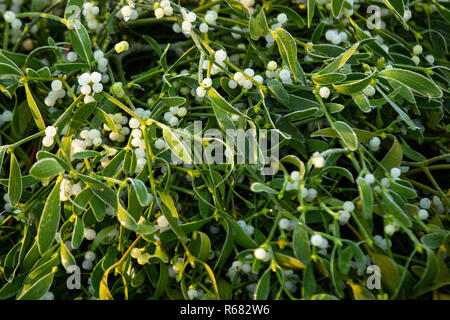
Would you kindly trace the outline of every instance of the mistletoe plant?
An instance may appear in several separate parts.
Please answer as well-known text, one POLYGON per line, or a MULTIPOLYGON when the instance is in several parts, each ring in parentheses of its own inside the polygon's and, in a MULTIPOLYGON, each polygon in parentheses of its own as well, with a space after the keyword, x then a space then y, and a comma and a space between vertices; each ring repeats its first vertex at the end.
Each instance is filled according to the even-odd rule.
POLYGON ((450 5, 440 0, 271 0, 204 0, 198 1, 108 0, 5 0, 0 5, 2 38, 0 54, 0 170, 2 198, 0 218, 0 299, 448 299, 450 294, 449 252, 449 148, 450 66, 447 43, 450 39, 450 5))

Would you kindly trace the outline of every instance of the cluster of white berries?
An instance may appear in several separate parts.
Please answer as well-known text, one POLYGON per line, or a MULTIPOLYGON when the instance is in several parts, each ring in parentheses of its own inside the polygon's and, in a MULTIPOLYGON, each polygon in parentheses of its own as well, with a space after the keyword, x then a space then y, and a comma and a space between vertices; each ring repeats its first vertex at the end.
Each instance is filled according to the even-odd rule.
POLYGON ((96 18, 96 15, 98 15, 101 9, 97 6, 93 6, 90 2, 85 2, 83 6, 83 10, 82 12, 87 22, 88 29, 95 30, 100 26, 96 18))
POLYGON ((46 98, 44 100, 44 104, 45 102, 46 106, 50 107, 54 106, 57 100, 60 99, 64 98, 66 94, 66 92, 63 88, 63 83, 58 79, 56 79, 51 82, 51 90, 48 94, 46 98))
MULTIPOLYGON (((177 117, 185 117, 187 114, 187 109, 184 107, 170 107, 168 113, 167 111, 164 115, 164 119, 168 122, 170 126, 175 127, 179 122, 179 118, 177 117)), ((205 80, 209 79, 211 82, 211 79, 206 77, 202 83, 205 83, 205 80)))
POLYGON ((197 299, 201 299, 203 297, 204 293, 204 291, 200 289, 201 290, 197 290, 192 286, 190 286, 189 290, 187 292, 189 299, 192 300, 197 299))
POLYGON ((254 70, 250 68, 245 68, 244 73, 238 72, 235 73, 232 79, 228 81, 228 85, 230 89, 235 89, 238 85, 245 89, 250 90, 253 86, 253 82, 246 77, 244 76, 246 75, 251 78, 256 82, 262 84, 264 80, 262 76, 258 75, 255 75, 255 74, 254 70))
MULTIPOLYGON (((23 4, 24 0, 12 0, 12 2, 9 8, 11 10, 8 10, 14 13, 17 14, 21 12, 21 8, 23 4)), ((7 11, 8 6, 6 2, 5 4, 6 1, 2 0, 0 4, 0 10, 3 11, 7 11)))
MULTIPOLYGON (((225 50, 221 49, 216 51, 214 55, 215 62, 216 63, 211 66, 211 70, 210 71, 211 75, 215 75, 221 72, 222 71, 220 67, 226 69, 226 66, 224 62, 227 58, 227 54, 225 50)), ((200 86, 198 86, 195 92, 198 97, 203 98, 206 94, 206 89, 207 89, 212 86, 212 79, 210 78, 204 78, 200 86)), ((209 64, 208 60, 205 60, 202 65, 202 69, 207 70, 209 64)))
POLYGON ((116 113, 111 117, 115 124, 117 131, 113 131, 105 124, 104 123, 103 127, 105 131, 110 131, 109 135, 109 139, 112 141, 116 141, 121 142, 125 141, 125 137, 130 133, 130 128, 129 128, 125 126, 128 122, 128 118, 120 113, 116 113))
POLYGON ((248 225, 244 220, 238 220, 237 222, 240 226, 247 234, 247 235, 252 236, 254 232, 254 227, 252 225, 248 225))
POLYGON ((327 239, 322 236, 318 234, 315 234, 311 236, 310 241, 313 246, 318 247, 321 249, 325 249, 327 248, 329 244, 327 239))
MULTIPOLYGON (((107 71, 108 63, 109 63, 108 59, 104 57, 104 53, 102 50, 98 49, 94 52, 94 58, 97 62, 97 67, 100 73, 106 73, 107 71)), ((105 74, 106 75, 102 75, 102 82, 106 83, 109 79, 109 76, 105 74)))
POLYGON ((294 271, 290 269, 285 269, 287 270, 282 270, 282 272, 286 279, 284 283, 284 285, 289 292, 293 294, 294 293, 297 291, 297 281, 294 279, 298 279, 298 276, 294 274, 294 271))
POLYGON ((163 18, 165 16, 172 16, 173 14, 173 9, 169 0, 162 0, 159 4, 155 4, 155 6, 157 6, 154 13, 156 18, 159 19, 163 18))
POLYGON ((184 34, 188 35, 193 27, 194 27, 193 24, 196 20, 197 19, 197 15, 193 12, 190 12, 184 15, 184 20, 181 25, 181 28, 184 34))
MULTIPOLYGON (((386 250, 387 248, 387 244, 385 238, 384 238, 380 235, 375 235, 373 238, 375 243, 380 247, 386 250)), ((388 240, 389 246, 393 245, 392 244, 391 240, 389 238, 388 240)))
POLYGON ((82 268, 86 270, 92 270, 94 266, 93 263, 94 262, 96 258, 96 254, 95 253, 91 251, 87 251, 84 256, 84 260, 82 263, 82 268))
POLYGON ((139 129, 141 125, 140 124, 139 120, 138 120, 134 118, 130 118, 128 125, 134 132, 133 138, 131 142, 132 146, 140 148, 144 150, 145 150, 145 142, 143 138, 142 137, 142 131, 140 130, 139 129), (134 129, 138 129, 139 130, 134 130, 134 129))
POLYGON ((75 196, 82 191, 81 185, 78 183, 72 184, 70 180, 66 179, 62 179, 60 186, 60 200, 64 202, 68 200, 71 195, 75 196))
POLYGON ((19 29, 22 27, 22 23, 20 19, 16 18, 16 14, 12 11, 6 11, 3 16, 5 21, 8 23, 11 23, 11 27, 14 29, 19 29))
MULTIPOLYGON (((419 209, 417 214, 418 214, 419 219, 424 220, 428 219, 429 215, 428 211, 431 207, 431 200, 427 198, 422 198, 419 202, 420 209, 419 209)), ((435 200, 434 198, 433 201, 437 206, 437 207, 442 206, 442 210, 443 208, 442 203, 440 199, 439 198, 435 196, 435 200)))
POLYGON ((348 39, 347 33, 344 31, 339 32, 339 31, 335 29, 331 29, 326 31, 325 36, 326 39, 335 45, 337 45, 341 43, 346 43, 348 39))
MULTIPOLYGON (((138 13, 136 9, 135 11, 135 6, 133 2, 134 1, 128 1, 128 5, 123 6, 120 11, 120 13, 122 16, 125 22, 126 22, 131 19, 132 20, 134 20, 138 18, 138 13)), ((162 1, 166 1, 168 0, 164 0, 162 1)))
POLYGON ((13 209, 13 208, 10 203, 10 199, 8 193, 4 193, 6 194, 3 194, 4 206, 5 211, 9 211, 13 209))
POLYGON ((440 214, 443 214, 445 210, 444 206, 441 199, 438 196, 434 195, 433 198, 433 203, 434 203, 436 207, 436 211, 440 214))
POLYGON ((290 231, 294 229, 297 224, 297 222, 293 220, 287 219, 289 218, 281 218, 279 222, 279 227, 284 230, 286 231, 290 231))
POLYGON ((380 138, 376 137, 374 137, 370 139, 369 144, 369 149, 373 151, 378 151, 380 146, 381 142, 380 138))
POLYGON ((57 132, 57 128, 56 128, 52 126, 48 126, 45 130, 45 135, 42 141, 42 144, 46 147, 50 147, 53 145, 54 141, 54 137, 56 136, 57 132))
POLYGON ((11 121, 12 117, 12 112, 9 110, 4 110, 0 115, 0 127, 3 126, 4 123, 11 121))
POLYGON ((349 220, 351 216, 351 212, 353 212, 355 208, 355 205, 350 201, 345 201, 343 204, 343 210, 340 210, 339 213, 339 221, 341 225, 346 224, 349 220))
POLYGON ((89 147, 93 146, 97 147, 101 145, 103 141, 102 140, 100 131, 96 129, 92 129, 88 130, 89 129, 84 129, 80 132, 80 136, 83 140, 84 138, 85 147, 89 147))
POLYGON ((423 49, 421 45, 415 45, 413 48, 413 53, 412 58, 411 58, 413 62, 417 65, 421 64, 420 63, 420 60, 419 55, 421 55, 423 51, 423 49))
POLYGON ((142 265, 147 264, 151 256, 149 253, 145 252, 145 248, 133 248, 131 252, 131 257, 137 260, 138 264, 142 265))
POLYGON ((86 103, 94 101, 93 94, 95 93, 99 93, 103 91, 103 86, 101 82, 102 78, 102 75, 98 72, 94 72, 90 74, 87 72, 85 72, 78 77, 78 82, 81 87, 80 86, 80 91, 84 96, 85 94, 84 102, 86 103))

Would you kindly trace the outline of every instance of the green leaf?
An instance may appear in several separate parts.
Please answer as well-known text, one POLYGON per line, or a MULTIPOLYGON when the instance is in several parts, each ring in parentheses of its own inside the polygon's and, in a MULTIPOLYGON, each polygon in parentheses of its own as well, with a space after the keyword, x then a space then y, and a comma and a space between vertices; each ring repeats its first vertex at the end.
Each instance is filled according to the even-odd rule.
POLYGON ((371 186, 361 177, 358 177, 357 180, 358 189, 361 200, 362 205, 361 210, 364 217, 367 221, 372 221, 373 217, 373 207, 374 199, 371 186))
POLYGON ((0 63, 0 74, 7 76, 8 75, 12 75, 21 77, 24 74, 19 70, 18 70, 14 67, 8 64, 4 63, 0 63))
POLYGON ((434 0, 433 1, 433 2, 437 9, 439 13, 442 17, 443 18, 449 23, 450 23, 450 10, 449 10, 440 3, 438 1, 434 0))
POLYGON ((404 24, 405 24, 405 22, 403 18, 405 9, 404 5, 403 0, 383 0, 384 4, 390 9, 392 10, 397 18, 398 19, 404 24))
POLYGON ((338 85, 333 84, 333 88, 340 93, 345 94, 353 94, 361 91, 369 85, 372 79, 373 75, 369 75, 371 76, 365 77, 365 78, 353 81, 349 81, 338 85))
POLYGON ((179 238, 182 241, 186 242, 187 238, 184 232, 178 224, 179 219, 178 216, 177 209, 176 211, 175 205, 171 196, 162 192, 158 191, 158 194, 164 206, 161 205, 161 211, 168 221, 169 225, 171 228, 179 238))
POLYGON ((359 45, 359 43, 355 43, 354 45, 344 52, 337 57, 323 69, 318 72, 317 74, 324 75, 324 74, 333 73, 345 65, 345 64, 351 57, 356 51, 359 45))
POLYGON ((372 262, 380 268, 381 276, 381 281, 389 292, 393 293, 396 289, 400 281, 400 273, 394 261, 390 258, 384 254, 372 253, 370 256, 372 262))
POLYGON ((24 285, 20 294, 17 298, 17 300, 38 300, 44 296, 46 292, 50 289, 55 274, 58 268, 54 267, 49 274, 47 273, 43 274, 38 278, 29 284, 24 285))
POLYGON ((263 7, 261 7, 257 15, 255 16, 251 16, 249 20, 249 30, 251 38, 255 41, 256 41, 262 36, 266 35, 268 32, 269 27, 268 26, 263 7))
POLYGON ((71 63, 56 63, 53 65, 55 69, 65 72, 69 72, 78 71, 84 68, 90 67, 89 66, 89 64, 80 62, 75 62, 71 63))
POLYGON ((369 101, 365 95, 359 92, 357 93, 352 94, 352 98, 355 103, 363 112, 367 113, 371 111, 371 107, 369 101))
POLYGON ((382 190, 381 197, 382 195, 384 205, 388 210, 389 213, 393 215, 395 219, 402 223, 404 226, 408 227, 408 228, 412 226, 412 223, 408 216, 402 209, 393 199, 391 195, 385 190, 382 190))
MULTIPOLYGON (((193 161, 191 157, 191 151, 190 146, 187 146, 185 141, 178 135, 178 130, 173 130, 166 126, 162 127, 163 132, 163 136, 169 147, 173 153, 186 163, 192 163, 193 161)), ((180 132, 180 135, 185 133, 180 132)))
POLYGON ((49 249, 54 241, 55 237, 60 221, 61 202, 60 201, 60 190, 61 180, 58 180, 52 190, 48 196, 40 219, 39 224, 37 235, 37 240, 39 251, 41 255, 49 249))
POLYGON ((179 107, 185 104, 187 100, 183 97, 163 97, 162 100, 170 107, 179 107))
POLYGON ((306 267, 304 263, 297 259, 288 255, 278 252, 274 252, 274 257, 276 261, 282 268, 287 269, 297 270, 306 269, 306 267))
POLYGON ((24 82, 24 84, 28 105, 29 107, 33 117, 39 130, 44 131, 46 127, 43 119, 39 109, 35 100, 31 92, 29 87, 28 82, 24 82))
POLYGON ((381 71, 378 75, 385 78, 392 80, 397 81, 404 85, 408 87, 415 92, 430 98, 438 98, 442 97, 442 91, 434 82, 427 78, 417 73, 408 70, 400 69, 392 68, 394 69, 388 69, 381 71))
MULTIPOLYGON (((78 249, 80 246, 83 240, 84 234, 84 226, 83 221, 81 217, 77 216, 75 219, 73 229, 71 240, 71 247, 74 249, 78 249)), ((99 234, 98 233, 94 241, 96 240, 99 234)), ((96 248, 92 248, 93 251, 96 248)), ((91 246, 94 247, 94 245, 91 246)))
POLYGON ((285 64, 289 67, 290 71, 293 76, 295 82, 305 83, 305 76, 303 71, 298 61, 297 52, 297 46, 294 39, 291 34, 282 28, 279 28, 274 31, 272 31, 272 35, 275 39, 277 43, 280 54, 285 64))
POLYGON ((2 171, 4 158, 7 150, 8 150, 9 146, 10 145, 4 145, 0 146, 0 175, 2 171))
POLYGON ((92 150, 87 150, 83 151, 77 152, 71 155, 74 159, 83 159, 100 156, 101 154, 100 152, 92 150))
POLYGON ((200 232, 194 232, 191 238, 191 240, 189 246, 192 254, 200 260, 201 260, 205 262, 208 260, 211 248, 211 242, 208 236, 204 233, 199 231, 200 232))
POLYGON ((366 288, 362 286, 352 283, 350 283, 350 285, 352 289, 355 300, 376 300, 375 296, 366 288))
POLYGON ((134 192, 139 203, 142 207, 147 207, 151 201, 151 197, 147 190, 146 186, 145 185, 141 180, 128 178, 128 179, 131 183, 131 185, 133 192, 134 192))
POLYGON ((307 0, 307 23, 308 29, 311 25, 314 13, 315 5, 315 0, 307 0))
POLYGON ((438 269, 438 262, 435 254, 432 249, 425 248, 425 249, 427 253, 427 261, 424 273, 423 273, 421 278, 414 288, 414 291, 418 291, 430 285, 436 277, 438 269))
POLYGON ((74 20, 69 27, 69 32, 70 38, 72 45, 73 50, 89 64, 89 66, 94 59, 91 48, 91 41, 88 32, 82 23, 78 20, 74 20))
POLYGON ((20 167, 18 162, 14 154, 15 153, 11 153, 10 166, 9 178, 8 187, 8 194, 10 203, 12 207, 15 207, 19 202, 22 195, 22 177, 20 167))
POLYGON ((270 290, 270 282, 271 270, 270 268, 266 270, 258 281, 255 289, 254 296, 254 300, 267 300, 269 296, 270 290))
POLYGON ((38 179, 48 179, 53 177, 59 174, 64 171, 64 168, 60 165, 58 161, 52 158, 45 158, 43 159, 38 161, 32 166, 30 170, 30 174, 34 177, 38 179))
POLYGON ((293 250, 296 258, 303 262, 304 265, 308 265, 311 259, 311 254, 310 243, 307 230, 302 224, 297 224, 294 230, 293 237, 293 250))
POLYGON ((234 241, 245 248, 250 249, 254 249, 258 247, 257 243, 251 238, 248 235, 245 231, 232 217, 227 214, 225 217, 230 225, 234 241))
POLYGON ((412 185, 412 184, 407 181, 398 179, 392 179, 390 182, 390 186, 392 190, 401 195, 407 198, 413 199, 417 197, 417 193, 412 185))
MULTIPOLYGON (((390 149, 385 156, 381 161, 381 163, 385 169, 389 171, 391 169, 400 167, 402 159, 403 159, 403 151, 400 144, 397 139, 393 135, 389 136, 393 139, 393 143, 390 149)), ((380 167, 379 167, 375 170, 374 175, 377 179, 382 179, 385 174, 384 170, 380 167)))
POLYGON ((289 106, 290 102, 290 98, 288 93, 281 82, 280 81, 276 79, 271 79, 267 84, 267 86, 272 93, 279 102, 285 105, 289 106))
POLYGON ((333 127, 341 140, 344 146, 348 148, 352 151, 356 150, 358 146, 358 139, 355 133, 351 127, 347 124, 341 121, 337 121, 333 123, 333 127))
POLYGON ((343 167, 333 166, 328 166, 321 170, 320 175, 322 176, 330 172, 333 174, 337 174, 347 178, 347 179, 353 183, 354 183, 354 178, 351 172, 347 169, 343 167))
POLYGON ((286 14, 288 16, 289 20, 295 23, 298 28, 303 29, 303 28, 305 24, 303 18, 294 10, 286 6, 270 4, 270 9, 273 9, 286 14))
POLYGON ((266 185, 258 182, 254 182, 250 187, 250 189, 251 191, 256 193, 265 192, 272 194, 276 194, 280 193, 278 191, 273 189, 266 185))
POLYGON ((311 78, 314 83, 320 85, 328 85, 333 84, 344 81, 347 77, 343 74, 339 73, 327 73, 325 74, 313 74, 311 78))
POLYGON ((213 107, 216 108, 216 107, 222 109, 222 110, 230 113, 233 114, 239 115, 245 118, 249 118, 247 116, 237 109, 235 108, 226 100, 213 88, 212 87, 208 89, 207 93, 213 104, 213 107))
POLYGON ((60 254, 61 262, 64 268, 67 270, 70 266, 75 265, 76 265, 76 261, 72 254, 68 249, 64 243, 64 242, 61 241, 60 244, 60 254))
POLYGON ((89 189, 102 201, 107 205, 108 205, 115 210, 117 209, 117 202, 116 193, 107 185, 99 180, 93 178, 88 176, 84 175, 78 173, 78 177, 85 183, 89 186, 89 189))
POLYGON ((344 4, 345 0, 331 0, 332 13, 335 19, 339 14, 344 4))
POLYGON ((103 123, 107 125, 109 129, 114 132, 118 132, 118 129, 115 122, 113 120, 110 115, 101 109, 99 108, 95 108, 95 114, 103 123))
POLYGON ((70 169, 70 167, 68 163, 54 154, 46 151, 39 151, 36 156, 36 158, 38 161, 49 158, 56 160, 63 169, 69 171, 70 169))

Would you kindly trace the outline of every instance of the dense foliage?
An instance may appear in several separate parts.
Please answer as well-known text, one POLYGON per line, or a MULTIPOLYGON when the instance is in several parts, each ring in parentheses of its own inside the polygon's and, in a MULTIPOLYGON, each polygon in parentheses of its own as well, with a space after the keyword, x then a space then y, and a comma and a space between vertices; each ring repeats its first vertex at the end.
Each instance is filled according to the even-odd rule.
POLYGON ((341 0, 256 1, 252 0, 161 1, 5 0, 0 3, 2 48, 0 52, 0 169, 1 199, 0 228, 0 299, 444 299, 449 298, 449 147, 450 67, 447 43, 450 39, 450 6, 448 2, 395 0, 373 1, 341 0), (247 129, 243 144, 234 148, 237 137, 224 134, 247 129), (191 153, 191 142, 201 148, 191 153))

